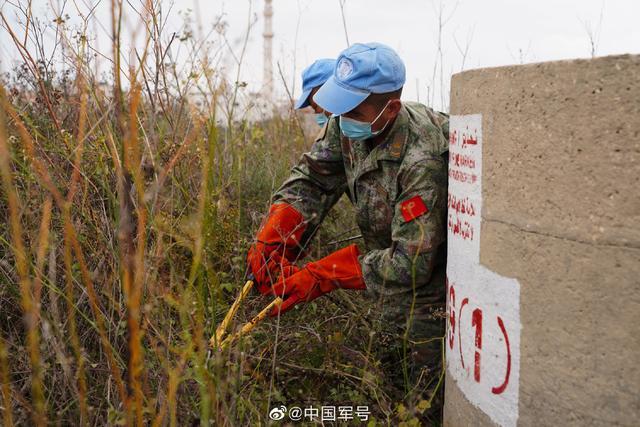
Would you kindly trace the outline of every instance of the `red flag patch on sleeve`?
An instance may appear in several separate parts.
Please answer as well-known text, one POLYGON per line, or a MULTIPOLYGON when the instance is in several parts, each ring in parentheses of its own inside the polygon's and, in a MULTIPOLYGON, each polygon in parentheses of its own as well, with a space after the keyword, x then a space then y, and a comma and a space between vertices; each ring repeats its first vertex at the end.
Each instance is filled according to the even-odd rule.
POLYGON ((428 212, 429 211, 424 202, 420 196, 415 196, 411 198, 402 202, 400 208, 401 206, 401 212, 405 221, 408 222, 428 212))

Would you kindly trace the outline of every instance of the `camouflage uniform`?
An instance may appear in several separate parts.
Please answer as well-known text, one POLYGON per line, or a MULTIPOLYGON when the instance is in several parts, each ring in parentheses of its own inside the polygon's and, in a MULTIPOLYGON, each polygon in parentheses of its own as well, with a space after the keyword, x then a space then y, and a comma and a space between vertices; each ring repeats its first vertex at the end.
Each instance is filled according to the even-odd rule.
POLYGON ((359 258, 368 293, 381 304, 379 321, 386 331, 381 340, 390 339, 387 358, 400 382, 405 378, 399 357, 406 355, 409 378, 415 382, 421 367, 427 367, 434 376, 439 374, 442 357, 442 341, 436 338, 444 336, 445 273, 446 251, 448 117, 417 103, 405 102, 385 140, 374 148, 369 141, 352 141, 341 135, 337 119, 333 118, 323 128, 309 152, 304 154, 288 178, 276 193, 275 200, 285 201, 293 205, 309 223, 303 241, 310 239, 330 209, 345 192, 354 206, 366 250, 359 258), (427 213, 407 221, 401 213, 401 203, 419 195, 428 209, 427 213), (403 340, 411 311, 413 315, 408 340, 403 340))

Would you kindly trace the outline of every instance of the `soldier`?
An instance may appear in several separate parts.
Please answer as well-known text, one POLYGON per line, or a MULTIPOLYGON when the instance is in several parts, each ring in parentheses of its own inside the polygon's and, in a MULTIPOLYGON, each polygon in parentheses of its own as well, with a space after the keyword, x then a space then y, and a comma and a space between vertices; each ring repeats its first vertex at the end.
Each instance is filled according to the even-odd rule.
POLYGON ((307 302, 338 288, 364 290, 380 304, 380 323, 385 329, 377 342, 385 349, 381 359, 396 387, 432 403, 427 415, 430 422, 439 421, 442 401, 442 367, 444 326, 448 157, 448 117, 418 103, 399 101, 406 76, 403 62, 391 48, 378 43, 353 45, 341 53, 332 76, 312 98, 321 108, 334 114, 323 128, 312 147, 292 170, 291 175, 277 191, 268 215, 247 258, 260 292, 285 296, 278 313, 284 313, 298 303, 307 302), (300 268, 294 264, 331 208, 345 192, 354 206, 365 247, 362 253, 354 243, 300 268))
POLYGON ((312 99, 315 94, 318 90, 332 75, 336 63, 335 59, 319 59, 306 68, 302 73, 302 87, 303 91, 300 97, 294 106, 295 109, 301 109, 310 106, 313 110, 315 114, 315 120, 320 127, 324 126, 331 114, 318 106, 312 99))

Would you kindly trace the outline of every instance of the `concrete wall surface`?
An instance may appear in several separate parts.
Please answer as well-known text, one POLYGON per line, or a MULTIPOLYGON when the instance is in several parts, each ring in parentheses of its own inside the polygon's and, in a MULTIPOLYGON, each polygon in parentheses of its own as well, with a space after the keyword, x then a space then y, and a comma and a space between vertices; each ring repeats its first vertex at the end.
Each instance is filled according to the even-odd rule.
POLYGON ((453 76, 451 86, 452 152, 473 160, 450 164, 450 196, 467 200, 480 212, 474 232, 479 244, 479 267, 470 266, 465 254, 474 252, 468 233, 462 239, 460 231, 466 224, 474 230, 473 216, 450 203, 449 301, 450 319, 448 333, 445 426, 517 425, 522 426, 640 426, 640 55, 624 55, 582 60, 573 60, 466 71, 453 76), (452 176, 452 168, 463 172, 452 176))

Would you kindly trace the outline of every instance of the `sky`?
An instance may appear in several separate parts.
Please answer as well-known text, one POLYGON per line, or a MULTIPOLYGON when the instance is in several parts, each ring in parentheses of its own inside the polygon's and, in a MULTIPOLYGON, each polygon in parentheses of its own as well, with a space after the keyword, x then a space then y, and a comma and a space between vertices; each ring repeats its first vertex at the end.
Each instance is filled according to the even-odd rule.
MULTIPOLYGON (((422 101, 444 111, 448 108, 448 84, 451 74, 469 69, 574 58, 588 58, 593 54, 590 39, 594 39, 596 56, 630 53, 640 53, 640 0, 394 0, 343 0, 346 35, 341 12, 341 0, 273 0, 273 45, 276 94, 284 96, 285 90, 278 72, 279 67, 294 96, 300 93, 300 74, 303 68, 318 58, 335 57, 350 43, 375 41, 387 44, 396 50, 405 62, 408 75, 402 99, 422 101)), ((196 33, 208 33, 221 16, 226 23, 229 46, 224 47, 226 73, 234 80, 237 69, 232 55, 239 55, 249 20, 253 22, 239 79, 248 83, 248 90, 259 91, 263 83, 262 34, 264 0, 163 0, 163 7, 169 19, 165 31, 168 36, 180 28, 186 12, 191 16, 196 33)), ((98 42, 108 47, 109 5, 108 0, 68 0, 65 10, 73 19, 77 14, 74 4, 86 11, 89 5, 96 6, 98 42)), ((4 71, 18 58, 6 30, 0 27, 0 65, 4 71)), ((53 19, 63 0, 32 0, 34 13, 44 19, 53 19)), ((125 27, 129 34, 139 31, 139 16, 125 9, 125 27)), ((1 11, 11 23, 16 23, 15 8, 5 0, 0 0, 1 11)), ((142 0, 128 0, 133 5, 140 4, 142 0)), ((27 0, 10 0, 23 3, 27 0)))

